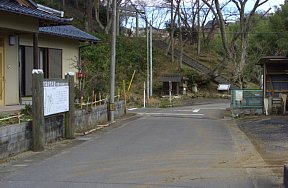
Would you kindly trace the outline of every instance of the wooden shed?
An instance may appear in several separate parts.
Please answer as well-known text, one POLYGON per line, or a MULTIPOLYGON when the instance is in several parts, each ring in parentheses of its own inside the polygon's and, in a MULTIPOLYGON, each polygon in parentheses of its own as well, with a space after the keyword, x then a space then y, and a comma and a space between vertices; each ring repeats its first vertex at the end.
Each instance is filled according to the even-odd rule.
POLYGON ((162 82, 162 90, 161 95, 169 95, 169 88, 171 89, 172 95, 176 95, 185 94, 185 93, 187 86, 187 81, 183 76, 182 74, 162 74, 160 77, 160 82, 162 82))
POLYGON ((263 79, 262 77, 263 85, 263 91, 264 97, 270 97, 268 96, 275 97, 279 97, 280 93, 284 94, 288 94, 288 57, 284 56, 267 56, 260 58, 258 62, 256 64, 261 66, 263 71, 263 79))
MULTIPOLYGON (((274 111, 278 114, 280 110, 281 111, 285 114, 287 109, 286 101, 288 92, 288 57, 284 56, 267 56, 260 58, 258 62, 256 64, 261 66, 263 71, 262 84, 263 94, 264 98, 269 98, 268 99, 268 108, 270 109, 270 113, 274 111)), ((264 100, 264 107, 265 105, 265 99, 264 100)))

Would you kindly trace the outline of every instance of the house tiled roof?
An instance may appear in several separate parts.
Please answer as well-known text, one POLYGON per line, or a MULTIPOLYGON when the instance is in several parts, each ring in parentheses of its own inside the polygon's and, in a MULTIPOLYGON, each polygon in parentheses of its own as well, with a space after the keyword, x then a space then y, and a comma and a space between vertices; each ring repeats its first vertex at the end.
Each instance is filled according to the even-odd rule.
POLYGON ((22 15, 28 16, 36 18, 43 20, 50 21, 58 23, 63 23, 61 24, 70 23, 72 20, 72 18, 64 18, 58 17, 52 14, 47 13, 43 11, 39 10, 35 8, 27 7, 23 5, 21 6, 17 1, 13 0, 1 0, 0 3, 0 11, 4 11, 22 15))
POLYGON ((63 25, 61 26, 53 26, 41 27, 39 28, 39 32, 45 34, 53 35, 62 37, 69 38, 81 41, 84 41, 97 42, 101 40, 97 38, 96 37, 85 32, 71 25, 63 25))

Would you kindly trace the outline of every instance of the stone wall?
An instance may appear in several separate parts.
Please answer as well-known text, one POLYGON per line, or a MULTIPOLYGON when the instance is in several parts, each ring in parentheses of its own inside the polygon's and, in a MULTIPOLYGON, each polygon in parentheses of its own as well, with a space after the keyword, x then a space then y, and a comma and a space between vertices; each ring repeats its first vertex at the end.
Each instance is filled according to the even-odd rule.
POLYGON ((26 122, 24 123, 0 127, 0 159, 2 159, 18 153, 26 151, 30 149, 31 149, 32 139, 32 123, 30 122, 26 122))
POLYGON ((56 114, 58 115, 54 115, 46 117, 45 118, 45 144, 53 142, 62 137, 64 137, 64 115, 62 114, 56 114))
MULTIPOLYGON (((98 106, 91 108, 79 110, 75 111, 75 122, 76 132, 83 132, 96 128, 97 125, 104 123, 108 121, 108 108, 107 104, 103 104, 105 105, 98 106)), ((120 101, 115 103, 115 109, 114 113, 116 119, 117 118, 121 117, 124 113, 124 101, 120 101)))
MULTIPOLYGON (((23 123, 0 127, 0 159, 6 158, 13 155, 26 151, 30 150, 32 146, 32 122, 27 122, 23 123)), ((101 105, 93 108, 89 110, 79 110, 75 111, 75 116, 76 132, 87 131, 94 128, 101 123, 104 123, 108 121, 108 116, 107 105, 101 105)), ((64 136, 64 114, 59 114, 57 115, 53 115, 45 118, 45 143, 51 143, 64 136)), ((124 113, 124 102, 120 101, 115 103, 115 118, 121 117, 124 113)))

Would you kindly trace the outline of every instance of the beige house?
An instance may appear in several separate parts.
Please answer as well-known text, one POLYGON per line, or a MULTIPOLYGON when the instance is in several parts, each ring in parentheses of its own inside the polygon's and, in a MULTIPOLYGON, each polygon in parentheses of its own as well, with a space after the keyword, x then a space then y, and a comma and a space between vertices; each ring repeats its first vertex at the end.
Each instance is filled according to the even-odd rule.
POLYGON ((43 69, 45 78, 63 78, 66 72, 77 72, 76 66, 79 59, 79 52, 80 42, 84 41, 95 42, 100 41, 93 36, 70 25, 68 25, 72 20, 63 17, 64 13, 38 4, 30 0, 1 0, 0 3, 0 87, 0 106, 9 105, 21 104, 23 99, 31 97, 32 77, 32 69, 43 69))

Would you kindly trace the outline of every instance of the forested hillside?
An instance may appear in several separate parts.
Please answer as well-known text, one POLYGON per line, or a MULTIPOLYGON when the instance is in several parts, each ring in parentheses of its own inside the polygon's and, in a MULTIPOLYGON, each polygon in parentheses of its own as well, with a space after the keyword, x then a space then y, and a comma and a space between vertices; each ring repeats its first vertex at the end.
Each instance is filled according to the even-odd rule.
MULTIPOLYGON (((173 49, 175 48, 208 66, 212 69, 210 76, 224 75, 228 79, 240 87, 251 87, 255 88, 259 87, 261 72, 261 67, 254 65, 261 56, 274 55, 287 55, 288 35, 287 19, 288 13, 288 3, 278 7, 272 7, 268 10, 260 8, 269 0, 255 0, 248 10, 247 0, 243 1, 237 0, 223 4, 218 0, 206 1, 208 0, 196 1, 192 1, 186 4, 179 0, 172 1, 167 0, 161 4, 152 6, 148 1, 123 1, 117 0, 117 7, 131 7, 138 8, 145 11, 141 17, 148 21, 152 7, 155 15, 153 28, 154 32, 162 30, 167 32, 166 38, 161 38, 169 44, 169 49, 165 52, 154 49, 153 61, 155 62, 155 75, 159 75, 164 72, 187 72, 187 68, 181 67, 178 61, 165 56, 169 50, 173 53, 173 49), (158 23, 156 19, 164 21, 164 25, 157 27, 158 23), (163 7, 166 1, 165 7, 166 15, 160 13, 163 7), (233 13, 228 11, 229 6, 234 6, 233 13)), ((106 91, 109 74, 110 33, 112 20, 111 9, 112 5, 112 1, 108 0, 38 0, 38 2, 61 10, 65 10, 66 16, 75 18, 73 24, 89 32, 93 33, 103 41, 99 44, 93 45, 82 49, 82 55, 83 63, 86 67, 86 71, 93 76, 87 78, 87 83, 97 83, 94 89, 106 91)), ((120 34, 117 40, 117 56, 116 60, 117 68, 117 81, 119 88, 123 79, 128 81, 134 70, 137 70, 135 83, 138 87, 137 92, 144 81, 146 72, 146 41, 144 36, 140 37, 128 37, 126 31, 130 29, 124 27, 123 23, 127 16, 120 14, 119 25, 122 25, 120 34)), ((195 72, 194 77, 198 78, 195 72)), ((202 82, 197 80, 193 82, 202 82)), ((160 84, 155 82, 154 85, 160 84)))

